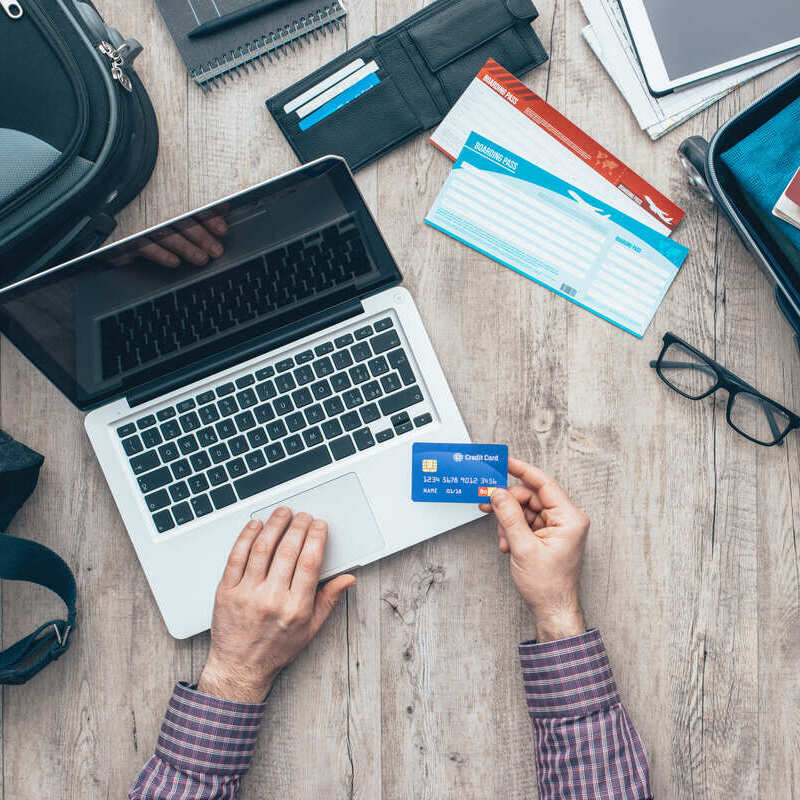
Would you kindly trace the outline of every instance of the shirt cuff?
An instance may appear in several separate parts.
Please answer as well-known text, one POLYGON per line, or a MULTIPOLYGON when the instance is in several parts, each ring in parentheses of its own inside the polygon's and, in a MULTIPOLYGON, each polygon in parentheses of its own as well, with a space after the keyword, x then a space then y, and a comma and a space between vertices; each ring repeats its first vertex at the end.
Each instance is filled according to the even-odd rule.
POLYGON ((598 631, 594 629, 574 637, 542 643, 531 641, 520 644, 519 649, 527 705, 531 717, 583 717, 618 704, 620 700, 602 639, 598 631))
POLYGON ((178 682, 174 688, 161 729, 155 755, 183 772, 225 775, 240 775, 248 770, 254 750, 266 703, 243 703, 218 698, 198 691, 184 682, 178 682))

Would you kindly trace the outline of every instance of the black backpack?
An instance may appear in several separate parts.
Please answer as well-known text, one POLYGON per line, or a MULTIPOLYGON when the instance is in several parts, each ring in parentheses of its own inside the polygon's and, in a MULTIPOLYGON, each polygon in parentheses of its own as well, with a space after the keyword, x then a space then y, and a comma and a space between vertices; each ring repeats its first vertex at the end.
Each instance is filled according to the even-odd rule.
POLYGON ((155 165, 158 135, 155 114, 144 87, 131 66, 142 45, 106 25, 91 3, 80 0, 0 0, 0 229, 0 287, 99 246, 116 226, 114 216, 143 189, 155 165))

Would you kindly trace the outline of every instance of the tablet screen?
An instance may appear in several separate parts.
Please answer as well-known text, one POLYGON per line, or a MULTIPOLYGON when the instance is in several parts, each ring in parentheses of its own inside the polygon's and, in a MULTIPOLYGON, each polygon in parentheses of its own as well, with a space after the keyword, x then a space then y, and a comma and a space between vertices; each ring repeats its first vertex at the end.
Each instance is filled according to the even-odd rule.
POLYGON ((650 20, 670 80, 675 80, 766 49, 800 37, 800 2, 795 0, 652 0, 641 0, 650 20))

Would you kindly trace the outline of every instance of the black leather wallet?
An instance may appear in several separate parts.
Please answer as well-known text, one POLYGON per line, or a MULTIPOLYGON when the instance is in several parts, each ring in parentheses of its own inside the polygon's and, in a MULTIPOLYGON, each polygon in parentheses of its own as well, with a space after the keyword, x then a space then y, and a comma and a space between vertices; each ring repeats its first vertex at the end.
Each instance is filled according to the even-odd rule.
POLYGON ((437 0, 382 34, 368 38, 288 88, 267 100, 267 107, 302 163, 329 154, 343 155, 352 169, 356 170, 389 151, 414 134, 432 127, 440 121, 490 57, 518 77, 547 60, 547 53, 529 24, 539 14, 530 0, 437 0), (304 131, 296 108, 284 108, 301 95, 358 59, 377 66, 368 82, 373 84, 338 109, 326 114, 309 126, 310 116, 304 116, 304 131))

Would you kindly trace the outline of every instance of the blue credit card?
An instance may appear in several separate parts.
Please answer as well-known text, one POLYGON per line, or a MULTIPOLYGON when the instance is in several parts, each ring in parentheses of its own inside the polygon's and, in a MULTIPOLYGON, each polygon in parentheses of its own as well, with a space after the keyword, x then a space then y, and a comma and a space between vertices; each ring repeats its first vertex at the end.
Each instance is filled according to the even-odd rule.
POLYGON ((380 83, 380 79, 375 73, 371 73, 323 105, 318 109, 304 118, 299 123, 300 130, 305 131, 322 120, 334 113, 374 86, 380 83))
POLYGON ((494 488, 507 488, 508 449, 506 445, 490 444, 469 444, 425 443, 415 442, 412 451, 412 500, 416 502, 441 502, 486 503, 494 488))

